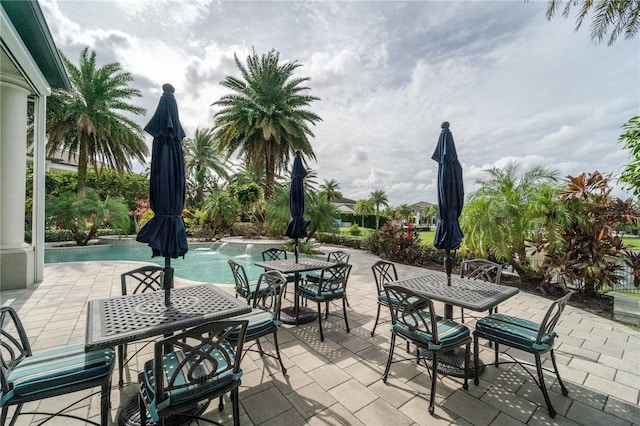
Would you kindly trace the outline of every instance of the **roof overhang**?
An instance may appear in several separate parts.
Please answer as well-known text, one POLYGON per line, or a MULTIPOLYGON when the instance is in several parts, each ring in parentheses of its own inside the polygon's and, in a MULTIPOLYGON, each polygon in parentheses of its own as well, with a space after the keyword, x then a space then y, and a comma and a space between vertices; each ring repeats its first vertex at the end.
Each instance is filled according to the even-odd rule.
POLYGON ((0 5, 32 57, 43 76, 51 87, 70 90, 71 84, 40 7, 37 1, 18 1, 0 0, 0 5))

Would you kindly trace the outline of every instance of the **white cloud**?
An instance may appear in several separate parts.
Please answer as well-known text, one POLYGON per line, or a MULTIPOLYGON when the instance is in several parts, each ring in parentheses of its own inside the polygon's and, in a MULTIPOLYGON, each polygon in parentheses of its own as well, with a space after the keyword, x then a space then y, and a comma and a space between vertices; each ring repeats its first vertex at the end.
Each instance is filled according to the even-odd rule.
POLYGON ((260 54, 274 48, 280 52, 282 61, 299 61, 299 76, 310 77, 310 94, 322 98, 310 108, 324 119, 312 129, 316 136, 312 142, 318 161, 309 165, 318 172, 318 181, 337 179, 346 198, 366 198, 374 190, 384 189, 393 205, 436 200, 436 163, 430 160, 443 120, 450 121, 463 168, 467 195, 474 190, 474 181, 485 176, 487 167, 503 165, 516 159, 523 169, 541 164, 558 168, 563 176, 596 170, 617 174, 628 159, 616 141, 623 123, 640 111, 640 58, 637 41, 620 40, 612 47, 591 44, 587 30, 573 31, 573 22, 559 18, 548 21, 544 18, 545 2, 293 2, 289 3, 200 1, 64 2, 40 0, 56 43, 73 61, 84 44, 98 50, 98 60, 117 61, 136 76, 135 86, 143 90, 148 116, 139 120, 144 124, 156 106, 162 82, 175 84, 183 125, 189 131, 213 125, 213 104, 226 90, 218 84, 228 75, 239 75, 233 60, 234 52, 242 62, 253 47, 260 54))

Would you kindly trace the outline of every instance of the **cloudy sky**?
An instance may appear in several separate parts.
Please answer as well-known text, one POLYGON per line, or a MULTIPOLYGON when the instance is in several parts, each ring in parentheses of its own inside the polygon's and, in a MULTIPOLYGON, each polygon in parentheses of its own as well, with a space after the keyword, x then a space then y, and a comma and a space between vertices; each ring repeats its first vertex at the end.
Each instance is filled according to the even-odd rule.
MULTIPOLYGON (((298 77, 311 77, 309 93, 322 99, 310 106, 323 120, 313 127, 312 145, 317 158, 308 165, 317 172, 319 183, 335 178, 346 198, 368 198, 374 190, 384 190, 393 206, 436 200, 436 164, 431 158, 443 121, 449 120, 464 173, 466 194, 474 190, 475 180, 487 176, 484 170, 517 161, 524 170, 537 165, 555 166, 563 177, 597 170, 618 175, 629 158, 617 142, 623 123, 640 112, 640 36, 630 41, 621 39, 610 47, 590 41, 588 25, 574 33, 574 18, 545 19, 546 1, 427 1, 293 2, 184 0, 86 1, 39 0, 55 42, 75 64, 84 45, 97 51, 99 65, 116 61, 136 78, 132 85, 144 94, 134 102, 147 109, 147 116, 136 118, 143 127, 156 109, 163 82, 174 84, 182 122, 189 138, 197 128, 212 128, 215 109, 210 105, 226 93, 220 82, 228 75, 238 75, 234 54, 244 61, 253 48, 259 55, 275 48, 283 61, 299 61, 298 77)), ((617 196, 626 197, 624 191, 616 190, 617 196)))

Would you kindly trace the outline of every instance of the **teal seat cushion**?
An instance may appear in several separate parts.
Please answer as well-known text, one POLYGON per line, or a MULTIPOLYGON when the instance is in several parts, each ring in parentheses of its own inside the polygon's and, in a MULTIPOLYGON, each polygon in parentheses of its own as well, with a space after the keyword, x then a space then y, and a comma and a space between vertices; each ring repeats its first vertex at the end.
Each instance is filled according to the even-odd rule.
POLYGON ((504 342, 512 346, 529 352, 544 351, 549 350, 553 345, 556 334, 554 333, 543 336, 540 343, 536 345, 536 339, 540 328, 539 324, 528 320, 497 313, 479 319, 476 324, 476 330, 484 337, 489 338, 495 338, 504 342))
POLYGON ((255 282, 249 282, 249 291, 248 291, 244 288, 237 288, 238 293, 243 297, 244 297, 249 301, 253 299, 257 296, 257 297, 261 297, 267 291, 267 287, 266 286, 258 291, 257 295, 256 292, 258 282, 257 281, 255 282))
MULTIPOLYGON (((191 371, 195 367, 195 362, 188 362, 180 367, 181 363, 186 359, 188 354, 182 350, 163 355, 164 381, 166 385, 176 369, 180 368, 180 372, 173 386, 187 385, 190 374, 196 377, 206 377, 213 372, 218 372, 219 374, 210 379, 197 382, 193 380, 186 386, 169 391, 159 400, 156 395, 154 377, 154 360, 152 359, 146 362, 142 373, 140 373, 141 391, 143 396, 147 402, 149 412, 156 423, 159 418, 158 413, 174 405, 182 404, 191 401, 197 401, 234 381, 239 381, 242 375, 242 369, 237 374, 233 374, 233 366, 229 365, 219 349, 215 349, 211 354, 216 360, 217 364, 209 361, 201 362, 197 365, 195 371, 191 371)), ((235 360, 235 353, 230 343, 225 341, 221 344, 230 356, 232 364, 235 360)), ((209 351, 207 345, 202 345, 203 351, 209 351)))
POLYGON ((44 395, 60 388, 65 388, 89 382, 98 382, 104 379, 112 373, 114 362, 114 350, 110 348, 86 352, 84 345, 78 344, 44 351, 25 358, 8 374, 7 381, 11 390, 0 397, 0 407, 14 399, 20 399, 30 397, 39 394, 44 395))
POLYGON ((332 291, 323 291, 318 294, 319 290, 318 284, 306 283, 298 287, 300 294, 307 298, 309 298, 318 301, 327 301, 335 299, 344 298, 345 293, 343 288, 341 286, 332 291))
MULTIPOLYGON (((433 335, 426 332, 422 324, 418 324, 418 328, 412 328, 408 325, 414 326, 416 322, 414 318, 405 318, 405 322, 396 321, 391 327, 394 332, 404 335, 415 341, 421 342, 430 350, 439 350, 443 347, 452 346, 456 346, 464 342, 470 338, 470 331, 466 326, 458 323, 450 319, 446 319, 437 316, 437 329, 439 342, 438 346, 432 342, 433 335)), ((428 311, 421 311, 420 316, 430 327, 430 315, 428 311)))
MULTIPOLYGON (((279 322, 275 320, 273 313, 257 308, 253 308, 251 312, 243 315, 238 316, 231 318, 234 320, 247 320, 249 321, 246 333, 245 340, 252 340, 256 338, 272 332, 279 323, 279 322)), ((238 340, 240 329, 236 328, 227 336, 227 340, 234 344, 238 340)))
POLYGON ((314 282, 316 283, 320 281, 320 273, 315 272, 311 272, 307 274, 306 274, 305 278, 307 281, 314 282))
MULTIPOLYGON (((384 291, 383 291, 378 294, 377 298, 378 302, 384 306, 389 306, 389 304, 394 307, 399 304, 399 300, 395 297, 391 296, 389 299, 384 291)), ((429 305, 426 301, 424 303, 415 304, 416 308, 423 308, 429 305)), ((411 303, 415 302, 417 300, 415 297, 411 297, 407 300, 411 303)))

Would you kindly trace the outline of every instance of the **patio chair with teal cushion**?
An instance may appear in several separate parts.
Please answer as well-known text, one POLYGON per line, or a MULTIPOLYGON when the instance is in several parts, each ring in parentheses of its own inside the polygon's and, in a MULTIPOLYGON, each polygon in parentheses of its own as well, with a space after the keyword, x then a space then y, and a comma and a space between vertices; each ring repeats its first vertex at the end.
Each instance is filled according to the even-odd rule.
POLYGON ((552 371, 542 367, 541 354, 549 353, 555 373, 563 395, 567 395, 568 391, 561 379, 556 362, 553 349, 557 334, 554 330, 565 307, 567 302, 574 292, 570 292, 553 302, 546 313, 541 323, 536 323, 532 321, 498 313, 492 314, 477 321, 474 333, 474 357, 475 375, 474 384, 479 385, 478 368, 479 338, 483 338, 495 343, 495 357, 494 364, 497 368, 501 364, 518 364, 529 374, 542 392, 550 416, 555 418, 556 412, 551 403, 544 379, 543 371, 552 371), (499 362, 498 357, 499 345, 502 344, 534 355, 537 374, 537 380, 526 366, 531 364, 520 361, 514 358, 510 353, 505 353, 513 360, 499 362))
MULTIPOLYGON (((278 360, 283 374, 286 374, 287 370, 283 364, 279 349, 277 333, 278 329, 281 324, 280 317, 281 300, 286 283, 285 275, 277 271, 268 271, 260 275, 258 282, 258 287, 262 296, 254 298, 252 312, 244 315, 234 317, 233 320, 248 320, 248 326, 245 338, 245 342, 254 341, 258 348, 259 354, 269 356, 278 360), (259 339, 272 334, 276 353, 276 356, 263 352, 259 339)), ((226 338, 235 345, 239 337, 239 330, 237 329, 226 338)), ((243 356, 251 349, 247 347, 243 356)))
POLYGON ((428 412, 433 415, 437 377, 438 355, 450 351, 460 346, 465 346, 464 390, 468 388, 468 375, 469 371, 471 338, 469 328, 450 319, 445 319, 436 315, 432 301, 408 289, 392 284, 386 284, 385 289, 388 300, 396 300, 399 302, 389 305, 392 321, 391 329, 392 333, 389 354, 385 370, 382 378, 385 383, 393 362, 406 361, 411 359, 404 358, 397 361, 393 361, 393 358, 396 336, 418 347, 417 353, 419 357, 425 351, 429 351, 431 356, 431 391, 428 412))
POLYGON ((398 280, 397 272, 394 264, 390 262, 379 260, 372 267, 372 269, 375 281, 377 293, 377 313, 373 329, 370 334, 373 338, 380 316, 381 306, 389 307, 389 301, 383 286, 386 284, 398 280))
MULTIPOLYGON (((336 251, 328 252, 327 259, 328 262, 339 263, 348 263, 350 258, 349 254, 343 251, 338 250, 336 251)), ((305 280, 308 282, 316 283, 320 281, 320 272, 311 272, 306 275, 305 280)))
MULTIPOLYGON (((287 253, 284 249, 276 248, 270 248, 265 250, 261 252, 263 261, 283 260, 287 260, 287 253)), ((286 281, 284 288, 284 295, 286 298, 287 288, 287 283, 295 283, 295 274, 289 274, 285 275, 286 281)))
POLYGON ((319 282, 305 282, 299 288, 299 295, 303 298, 317 303, 318 307, 318 318, 321 341, 325 341, 322 326, 322 317, 321 306, 324 302, 326 306, 325 311, 325 320, 329 316, 329 302, 336 300, 342 300, 344 318, 347 332, 350 332, 347 316, 346 307, 346 299, 347 295, 346 290, 349 274, 351 269, 351 265, 344 263, 337 263, 334 265, 323 268, 320 272, 320 278, 319 282))
POLYGON ((245 298, 248 304, 256 297, 262 296, 257 290, 258 281, 249 281, 244 267, 240 264, 229 258, 228 262, 231 268, 234 278, 235 284, 236 298, 239 295, 245 298))
MULTIPOLYGON (((335 263, 349 263, 350 255, 344 251, 336 250, 337 251, 332 251, 327 254, 327 261, 335 263)), ((306 281, 312 283, 318 283, 320 280, 320 273, 315 271, 307 274, 305 278, 306 281)), ((348 299, 345 299, 347 306, 350 306, 348 299)))
POLYGON ((21 413, 23 404, 48 398, 57 397, 79 391, 97 387, 101 387, 100 423, 64 412, 88 397, 85 392, 79 401, 71 403, 56 413, 38 413, 75 419, 96 425, 107 426, 109 417, 111 377, 114 365, 114 352, 112 348, 101 349, 86 352, 83 344, 79 344, 55 348, 33 353, 24 328, 15 310, 10 307, 1 307, 0 312, 0 379, 1 385, 0 406, 2 410, 0 417, 0 424, 5 426, 10 406, 15 406, 10 425, 15 425, 19 414, 36 414, 34 413, 21 413))
POLYGON ((140 418, 142 426, 147 424, 147 411, 151 420, 158 425, 162 425, 165 418, 172 415, 186 416, 186 412, 197 412, 197 407, 204 402, 220 397, 219 410, 224 408, 222 401, 225 394, 230 392, 233 405, 233 425, 239 425, 239 388, 243 372, 240 367, 242 349, 248 321, 227 321, 210 321, 154 343, 154 358, 146 362, 142 372, 138 375, 140 386, 140 418), (235 351, 227 337, 239 327, 237 343, 235 351))
MULTIPOLYGON (((164 268, 154 265, 146 265, 121 274, 121 289, 122 295, 135 294, 163 290, 164 268)), ((118 369, 118 383, 119 387, 123 387, 123 373, 125 361, 127 357, 127 343, 117 347, 118 369)))
MULTIPOLYGON (((485 259, 471 259, 469 260, 465 260, 461 262, 461 277, 463 278, 476 279, 500 285, 502 270, 502 265, 485 259)), ((491 314, 498 311, 497 306, 489 310, 489 314, 491 314)), ((461 320, 464 324, 464 308, 461 308, 461 320)))
MULTIPOLYGON (((378 260, 372 267, 372 269, 376 285, 378 309, 374 326, 371 332, 371 336, 373 337, 379 320, 381 308, 383 306, 388 308, 390 304, 394 305, 398 303, 397 299, 388 300, 384 287, 387 284, 398 280, 397 272, 394 263, 389 262, 382 260, 378 260)), ((418 304, 417 307, 425 308, 428 304, 424 303, 422 304, 418 304)), ((407 343, 407 352, 409 352, 409 343, 407 343)))

